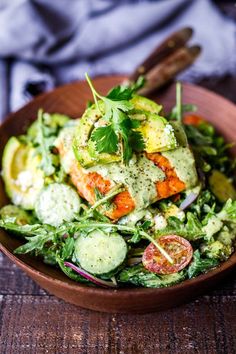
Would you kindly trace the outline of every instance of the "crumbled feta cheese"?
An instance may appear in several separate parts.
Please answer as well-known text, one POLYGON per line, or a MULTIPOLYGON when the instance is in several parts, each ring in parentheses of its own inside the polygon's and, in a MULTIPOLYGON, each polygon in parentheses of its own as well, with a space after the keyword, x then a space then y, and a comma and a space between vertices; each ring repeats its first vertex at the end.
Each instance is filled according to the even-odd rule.
POLYGON ((33 176, 31 172, 27 170, 24 170, 19 173, 15 182, 16 185, 24 192, 30 187, 32 186, 33 182, 33 176))
POLYGON ((185 219, 185 215, 184 211, 183 211, 179 209, 179 210, 176 215, 177 218, 181 221, 183 221, 185 219))
POLYGON ((131 159, 130 158, 129 165, 131 166, 135 165, 137 162, 137 157, 134 153, 131 159))
POLYGON ((167 124, 164 128, 164 132, 169 135, 174 132, 174 130, 172 126, 173 125, 167 124))
POLYGON ((155 225, 155 229, 158 230, 165 228, 167 226, 167 222, 164 216, 160 214, 157 214, 154 218, 155 225))
POLYGON ((19 194, 15 194, 12 196, 12 200, 15 205, 20 205, 22 203, 23 197, 23 196, 19 194))
POLYGON ((185 215, 184 211, 183 211, 175 205, 174 204, 170 204, 164 213, 166 218, 167 219, 172 216, 173 216, 177 218, 182 221, 184 220, 185 216, 185 215))

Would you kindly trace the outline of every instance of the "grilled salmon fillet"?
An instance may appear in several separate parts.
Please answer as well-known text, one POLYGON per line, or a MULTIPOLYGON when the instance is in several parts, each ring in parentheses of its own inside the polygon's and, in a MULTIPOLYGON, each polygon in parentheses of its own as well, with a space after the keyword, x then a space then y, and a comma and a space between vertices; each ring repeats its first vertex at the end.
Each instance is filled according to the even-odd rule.
MULTIPOLYGON (((96 171, 90 171, 82 167, 76 159, 72 152, 72 138, 69 140, 68 136, 69 130, 66 135, 66 145, 64 139, 59 139, 57 145, 56 145, 60 155, 63 166, 63 161, 66 161, 67 171, 66 171, 70 176, 72 182, 81 197, 85 199, 92 205, 96 202, 96 195, 95 188, 104 196, 114 187, 116 183, 108 178, 106 178, 96 171)), ((175 170, 175 166, 172 166, 168 158, 162 155, 162 153, 146 153, 146 157, 155 164, 158 168, 162 170, 165 176, 163 180, 156 182, 156 196, 155 201, 167 198, 183 191, 187 188, 186 183, 180 179, 175 170)), ((126 190, 118 194, 113 198, 110 209, 104 212, 106 216, 113 220, 116 220, 128 214, 136 208, 135 201, 132 197, 128 185, 126 190)), ((151 200, 149 204, 154 203, 151 200)))
MULTIPOLYGON (((104 196, 114 185, 111 181, 104 179, 101 175, 96 172, 92 172, 86 173, 84 169, 77 162, 71 167, 70 174, 71 180, 77 189, 79 194, 92 205, 96 201, 95 188, 97 188, 104 196)), ((157 193, 156 200, 158 200, 169 197, 184 190, 185 188, 185 183, 178 178, 173 168, 170 164, 167 158, 158 153, 147 154, 148 159, 152 160, 155 164, 157 166, 162 169, 166 176, 165 180, 156 183, 156 187, 157 193)), ((128 190, 126 190, 116 195, 112 201, 113 207, 111 210, 105 212, 106 216, 112 219, 118 219, 128 214, 135 209, 135 202, 128 190)))

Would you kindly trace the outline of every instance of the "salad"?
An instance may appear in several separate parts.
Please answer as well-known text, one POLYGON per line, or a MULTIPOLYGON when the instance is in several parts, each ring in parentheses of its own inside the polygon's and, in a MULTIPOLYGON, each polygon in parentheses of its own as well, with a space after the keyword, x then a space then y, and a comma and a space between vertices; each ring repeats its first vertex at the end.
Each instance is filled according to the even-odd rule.
POLYGON ((227 151, 232 145, 226 143, 209 122, 195 113, 198 108, 193 105, 183 105, 181 101, 181 84, 176 84, 176 103, 171 112, 165 112, 161 105, 136 93, 144 83, 142 76, 135 83, 125 86, 115 86, 105 97, 97 92, 87 74, 86 78, 95 102, 88 102, 87 108, 81 118, 74 119, 58 113, 50 114, 39 110, 37 119, 28 128, 25 134, 9 139, 4 150, 2 162, 2 176, 11 204, 4 206, 0 209, 0 227, 8 231, 12 236, 22 238, 25 242, 15 250, 16 254, 29 254, 42 258, 45 263, 58 267, 70 278, 80 283, 113 288, 128 286, 136 286, 157 288, 169 286, 197 276, 216 267, 229 258, 234 251, 236 235, 236 191, 234 187, 234 172, 236 164, 227 151))

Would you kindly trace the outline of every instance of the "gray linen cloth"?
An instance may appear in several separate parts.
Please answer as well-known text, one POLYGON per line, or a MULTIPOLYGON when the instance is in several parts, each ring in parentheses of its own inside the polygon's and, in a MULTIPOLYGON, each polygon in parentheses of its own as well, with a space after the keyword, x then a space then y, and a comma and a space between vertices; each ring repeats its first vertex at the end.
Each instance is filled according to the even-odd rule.
POLYGON ((231 20, 223 15, 210 0, 161 0, 157 1, 119 0, 0 0, 0 119, 9 111, 16 110, 38 93, 49 90, 57 85, 76 80, 83 79, 86 71, 92 76, 114 73, 129 73, 170 33, 185 26, 192 26, 195 31, 192 42, 201 44, 204 52, 192 67, 180 75, 183 80, 195 81, 202 77, 222 75, 226 73, 236 74, 236 24, 231 20))

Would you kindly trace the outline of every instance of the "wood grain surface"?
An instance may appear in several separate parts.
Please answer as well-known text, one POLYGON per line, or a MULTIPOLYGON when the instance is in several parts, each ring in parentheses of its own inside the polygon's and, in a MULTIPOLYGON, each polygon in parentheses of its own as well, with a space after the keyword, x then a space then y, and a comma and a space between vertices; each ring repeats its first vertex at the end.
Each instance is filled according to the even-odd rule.
POLYGON ((0 287, 1 331, 0 350, 1 354, 27 354, 56 353, 61 354, 74 353, 125 354, 138 353, 149 354, 153 353, 170 354, 189 353, 232 354, 236 353, 236 284, 231 277, 215 290, 186 305, 160 313, 143 315, 114 315, 83 310, 47 294, 6 258, 0 255, 0 287))
MULTIPOLYGON (((0 354, 31 354, 56 353, 60 354, 75 353, 128 354, 133 353, 152 354, 177 354, 181 353, 214 354, 236 354, 236 281, 233 275, 225 280, 220 286, 194 301, 180 307, 163 312, 145 315, 109 314, 93 312, 75 307, 49 295, 37 285, 4 256, 0 253, 0 354)), ((201 84, 221 93, 236 102, 236 78, 226 77, 219 80, 206 80, 201 84)))

